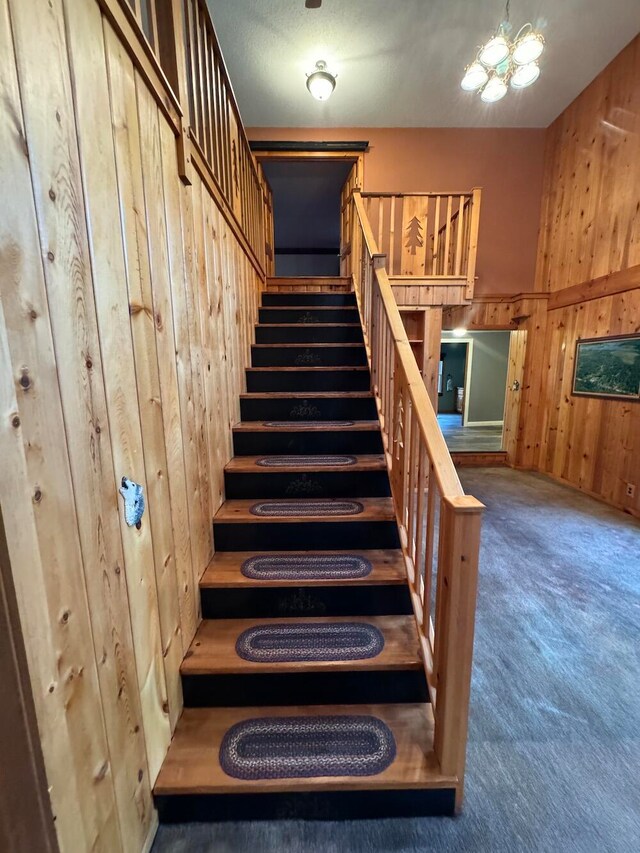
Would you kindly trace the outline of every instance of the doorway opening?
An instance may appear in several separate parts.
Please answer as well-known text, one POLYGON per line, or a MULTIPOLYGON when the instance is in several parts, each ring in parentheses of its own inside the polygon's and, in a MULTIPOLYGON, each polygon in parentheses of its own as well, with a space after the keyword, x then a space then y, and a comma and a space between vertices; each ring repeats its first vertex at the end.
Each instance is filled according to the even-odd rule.
POLYGON ((438 420, 450 451, 497 452, 504 450, 505 415, 509 372, 509 359, 512 333, 508 331, 489 331, 467 332, 461 337, 454 336, 452 332, 443 331, 441 345, 438 381, 438 420))
POLYGON ((299 160, 264 160, 262 165, 273 194, 275 276, 340 276, 341 203, 341 192, 354 163, 350 161, 331 159, 303 159, 299 160))

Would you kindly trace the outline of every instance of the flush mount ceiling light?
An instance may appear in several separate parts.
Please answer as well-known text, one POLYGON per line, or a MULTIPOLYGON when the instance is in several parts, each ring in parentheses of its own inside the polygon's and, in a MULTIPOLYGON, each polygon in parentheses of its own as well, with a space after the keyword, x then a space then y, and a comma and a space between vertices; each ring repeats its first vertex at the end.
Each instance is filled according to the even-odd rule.
POLYGON ((528 23, 521 27, 514 39, 509 39, 512 28, 509 19, 510 0, 507 0, 504 18, 491 38, 479 48, 476 58, 466 69, 460 85, 464 91, 479 92, 482 102, 493 103, 502 99, 507 93, 509 84, 513 90, 523 89, 533 84, 541 74, 537 62, 544 49, 544 37, 528 23))
POLYGON ((318 100, 323 101, 327 100, 334 91, 336 83, 336 76, 329 73, 326 69, 326 62, 320 60, 315 63, 316 70, 307 76, 306 85, 311 95, 318 100))

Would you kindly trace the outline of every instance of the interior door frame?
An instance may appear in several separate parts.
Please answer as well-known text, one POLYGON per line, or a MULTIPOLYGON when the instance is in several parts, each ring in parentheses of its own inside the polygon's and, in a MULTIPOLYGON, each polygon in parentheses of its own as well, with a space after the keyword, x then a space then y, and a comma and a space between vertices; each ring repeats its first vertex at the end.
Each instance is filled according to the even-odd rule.
MULTIPOLYGON (((260 142, 250 143, 251 150, 260 168, 267 162, 314 162, 339 161, 352 163, 356 170, 355 185, 358 189, 362 190, 364 186, 364 156, 368 147, 368 142, 322 143, 266 142, 260 142)), ((341 209, 340 213, 341 227, 340 263, 342 275, 344 262, 343 253, 345 248, 342 244, 345 211, 341 209)), ((275 274, 275 233, 271 233, 270 238, 273 249, 273 261, 275 274)))

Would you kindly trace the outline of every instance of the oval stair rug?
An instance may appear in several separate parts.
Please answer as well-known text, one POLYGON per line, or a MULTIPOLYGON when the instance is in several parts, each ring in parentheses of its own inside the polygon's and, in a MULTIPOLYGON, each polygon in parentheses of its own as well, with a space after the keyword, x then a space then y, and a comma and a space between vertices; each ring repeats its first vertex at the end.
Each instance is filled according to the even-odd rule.
POLYGON ((302 421, 299 420, 295 421, 269 421, 263 422, 263 426, 270 427, 278 427, 285 428, 298 427, 302 424, 311 428, 320 429, 324 427, 350 427, 355 425, 355 421, 302 421))
POLYGON ((363 557, 356 555, 256 555, 242 562, 241 573, 247 578, 266 581, 275 580, 321 580, 358 579, 368 576, 372 570, 372 563, 363 557))
POLYGON ((225 733, 219 752, 219 761, 224 772, 235 778, 250 780, 261 780, 283 778, 306 778, 320 776, 371 776, 382 772, 392 763, 396 755, 396 744, 392 731, 382 720, 370 715, 301 716, 253 718, 236 724, 225 733))
POLYGON ((364 509, 363 504, 358 501, 336 500, 297 500, 295 501, 263 501, 253 504, 250 508, 251 514, 261 517, 288 517, 311 516, 335 516, 356 515, 362 513, 364 509))
POLYGON ((319 624, 298 624, 282 623, 257 625, 242 632, 236 641, 236 653, 244 660, 259 663, 268 663, 310 661, 353 661, 373 658, 380 654, 385 644, 384 636, 378 628, 368 623, 352 622, 336 622, 319 624))
POLYGON ((302 466, 325 467, 344 467, 355 465, 357 461, 356 456, 346 455, 283 455, 279 456, 269 456, 260 458, 256 462, 257 465, 263 467, 298 467, 302 466))

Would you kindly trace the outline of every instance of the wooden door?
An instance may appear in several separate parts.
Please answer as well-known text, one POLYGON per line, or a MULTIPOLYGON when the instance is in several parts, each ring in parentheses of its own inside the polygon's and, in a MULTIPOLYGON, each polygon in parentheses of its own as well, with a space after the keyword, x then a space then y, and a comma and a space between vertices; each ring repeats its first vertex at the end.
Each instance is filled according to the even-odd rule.
POLYGON ((524 369, 527 334, 526 330, 511 331, 508 361, 507 383, 505 399, 503 435, 503 449, 507 454, 508 461, 514 461, 517 448, 518 428, 524 369))

